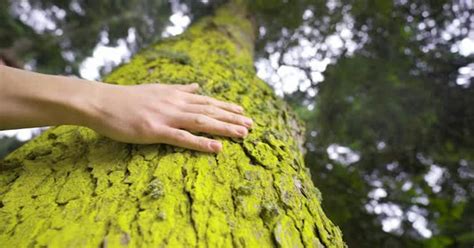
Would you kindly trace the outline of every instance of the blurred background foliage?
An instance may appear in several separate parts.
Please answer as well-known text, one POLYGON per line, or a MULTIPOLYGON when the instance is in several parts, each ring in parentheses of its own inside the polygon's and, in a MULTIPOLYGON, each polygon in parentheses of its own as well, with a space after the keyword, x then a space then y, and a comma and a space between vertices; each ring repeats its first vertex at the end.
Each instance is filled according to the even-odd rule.
MULTIPOLYGON (((325 211, 343 230, 344 238, 350 247, 472 247, 474 243, 474 90, 471 83, 474 75, 474 3, 468 0, 443 1, 373 0, 348 1, 338 0, 257 0, 248 2, 258 24, 255 65, 259 76, 265 80, 296 109, 307 125, 306 162, 311 169, 314 181, 323 193, 325 211)), ((75 75, 93 79, 107 72, 141 48, 164 37, 179 34, 190 22, 210 13, 224 1, 184 1, 140 0, 124 1, 0 0, 0 56, 27 69, 48 73, 75 75), (97 57, 101 47, 126 48, 118 61, 106 60, 87 68, 88 59, 97 57)), ((22 143, 14 138, 3 137, 0 141, 0 158, 22 143)))

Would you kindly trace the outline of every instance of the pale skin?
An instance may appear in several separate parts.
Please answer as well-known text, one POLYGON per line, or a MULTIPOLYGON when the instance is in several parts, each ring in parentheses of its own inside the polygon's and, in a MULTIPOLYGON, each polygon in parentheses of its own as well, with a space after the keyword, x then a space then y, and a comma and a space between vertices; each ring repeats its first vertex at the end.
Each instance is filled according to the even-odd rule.
POLYGON ((222 150, 222 142, 194 134, 198 132, 222 136, 242 138, 248 134, 248 130, 252 125, 252 120, 243 114, 243 107, 197 94, 199 88, 198 84, 182 85, 148 84, 132 86, 123 86, 107 84, 69 77, 48 75, 21 70, 5 66, 0 64, 0 130, 32 127, 61 125, 66 124, 86 126, 112 139, 122 142, 141 144, 163 143, 199 151, 216 153, 222 150))

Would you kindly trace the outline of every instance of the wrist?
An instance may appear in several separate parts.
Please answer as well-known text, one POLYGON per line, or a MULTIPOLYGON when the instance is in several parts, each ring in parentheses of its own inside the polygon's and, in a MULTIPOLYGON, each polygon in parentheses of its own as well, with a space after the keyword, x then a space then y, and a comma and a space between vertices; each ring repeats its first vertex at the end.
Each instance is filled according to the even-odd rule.
POLYGON ((88 126, 92 119, 100 116, 98 99, 105 84, 63 76, 55 76, 31 72, 0 66, 0 97, 2 100, 0 107, 0 129, 35 127, 42 126, 51 126, 67 124, 88 126))
POLYGON ((64 101, 67 109, 69 110, 65 117, 66 117, 63 121, 69 122, 64 124, 70 124, 91 127, 95 123, 97 118, 100 117, 100 97, 104 92, 103 88, 106 86, 103 83, 97 82, 74 78, 69 78, 70 83, 76 86, 74 91, 70 94, 65 96, 69 98, 64 101))

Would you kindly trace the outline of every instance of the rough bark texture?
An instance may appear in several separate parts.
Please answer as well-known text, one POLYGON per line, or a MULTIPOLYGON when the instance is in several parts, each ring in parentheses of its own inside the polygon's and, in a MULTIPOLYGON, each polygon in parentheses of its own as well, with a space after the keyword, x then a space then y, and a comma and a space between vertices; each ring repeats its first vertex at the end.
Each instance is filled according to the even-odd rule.
POLYGON ((129 63, 117 69, 104 80, 109 83, 126 84, 159 82, 166 83, 201 83, 203 93, 242 105, 255 122, 254 128, 245 140, 222 138, 224 149, 219 155, 201 153, 164 145, 133 145, 115 142, 101 136, 89 129, 75 126, 61 126, 53 128, 9 155, 0 167, 0 245, 12 247, 42 246, 59 247, 117 247, 121 246, 140 247, 231 247, 265 247, 270 246, 293 247, 343 247, 340 230, 327 219, 320 206, 321 197, 304 165, 298 141, 303 132, 295 123, 295 116, 264 82, 256 77, 252 62, 253 28, 240 5, 229 5, 218 10, 215 16, 202 19, 179 37, 168 39, 141 52, 129 63))

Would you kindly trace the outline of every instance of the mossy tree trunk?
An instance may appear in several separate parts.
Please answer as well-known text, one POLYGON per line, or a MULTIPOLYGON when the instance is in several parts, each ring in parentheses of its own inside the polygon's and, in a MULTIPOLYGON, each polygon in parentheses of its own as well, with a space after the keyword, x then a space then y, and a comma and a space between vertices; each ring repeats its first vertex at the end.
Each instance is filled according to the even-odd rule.
POLYGON ((308 170, 304 165, 301 151, 302 131, 294 115, 283 102, 274 95, 270 87, 256 77, 252 58, 254 29, 240 4, 232 4, 219 9, 214 16, 202 19, 179 37, 167 39, 144 50, 133 58, 131 62, 117 69, 104 80, 109 83, 126 84, 159 82, 164 83, 199 83, 203 89, 202 93, 242 105, 256 123, 245 140, 221 138, 224 151, 217 155, 196 152, 165 145, 134 145, 115 142, 99 135, 90 129, 73 126, 60 126, 49 130, 11 154, 2 163, 0 169, 0 244, 4 247, 48 246, 53 247, 94 247, 101 246, 164 247, 265 247, 270 246, 293 247, 343 247, 340 230, 327 219, 321 208, 319 191, 312 184, 308 170))

